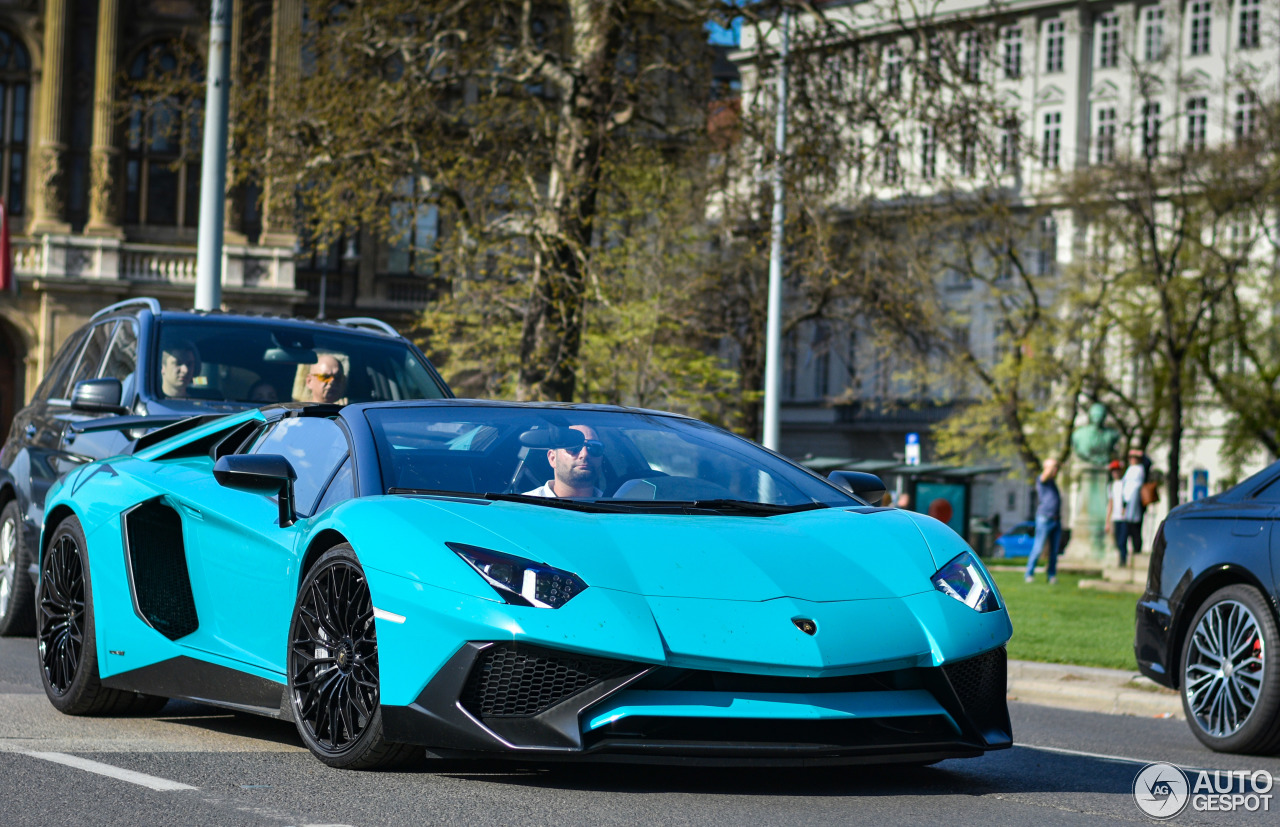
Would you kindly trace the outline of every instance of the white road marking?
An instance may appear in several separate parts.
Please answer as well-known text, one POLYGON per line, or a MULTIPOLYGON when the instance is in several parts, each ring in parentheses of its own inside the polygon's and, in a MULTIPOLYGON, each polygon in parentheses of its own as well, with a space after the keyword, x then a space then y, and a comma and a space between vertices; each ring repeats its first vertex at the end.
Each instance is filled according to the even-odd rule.
MULTIPOLYGON (((1155 763, 1158 759, 1149 759, 1128 757, 1062 748, 1022 743, 1015 745, 1033 749, 1081 757, 1085 757, 1143 765, 1155 763)), ((1196 771, 1203 768, 1187 765, 1177 764, 1182 769, 1188 771, 1196 771)))
POLYGON ((158 791, 171 791, 194 790, 199 788, 177 782, 62 753, 25 751, 22 754, 143 786, 158 791))

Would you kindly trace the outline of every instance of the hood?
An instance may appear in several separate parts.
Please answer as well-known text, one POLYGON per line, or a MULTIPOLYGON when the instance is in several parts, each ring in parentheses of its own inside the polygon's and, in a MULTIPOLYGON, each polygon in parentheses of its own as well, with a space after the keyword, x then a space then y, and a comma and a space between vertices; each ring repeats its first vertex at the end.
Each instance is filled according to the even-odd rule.
POLYGON ((704 515, 642 515, 587 513, 523 503, 494 502, 488 505, 426 498, 387 497, 349 503, 340 510, 341 520, 350 525, 365 523, 386 536, 405 536, 402 531, 416 532, 426 542, 405 544, 395 560, 380 553, 377 567, 432 581, 428 560, 453 557, 445 542, 465 543, 513 554, 575 573, 588 584, 651 597, 761 601, 787 597, 818 602, 899 597, 933 590, 929 577, 937 570, 924 537, 907 513, 893 509, 871 512, 832 508, 768 517, 704 515))

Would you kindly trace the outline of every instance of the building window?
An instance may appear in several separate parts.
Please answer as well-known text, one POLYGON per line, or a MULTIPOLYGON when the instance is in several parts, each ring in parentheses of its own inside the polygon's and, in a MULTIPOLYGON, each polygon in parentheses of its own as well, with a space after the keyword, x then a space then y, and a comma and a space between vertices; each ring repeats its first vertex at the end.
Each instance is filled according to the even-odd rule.
POLYGON ((1022 50, 1022 28, 1016 24, 1004 28, 1002 33, 1003 49, 1003 74, 1006 79, 1017 79, 1021 77, 1022 50))
POLYGON ((786 335, 783 345, 783 359, 782 396, 786 399, 795 399, 797 395, 798 351, 795 331, 793 330, 786 335))
POLYGON ((1047 22, 1045 26, 1046 60, 1045 69, 1046 73, 1055 73, 1063 71, 1063 67, 1065 47, 1065 22, 1060 19, 1052 19, 1047 22))
POLYGON ((1119 15, 1115 12, 1106 12, 1099 16, 1097 26, 1099 37, 1098 65, 1102 68, 1113 68, 1118 66, 1119 59, 1120 27, 1119 15))
POLYGON ((969 31, 962 34, 962 67, 963 77, 967 82, 976 83, 981 80, 981 76, 983 53, 983 48, 979 31, 969 31))
POLYGON ((1061 140, 1061 130, 1062 114, 1059 112, 1045 113, 1044 121, 1042 159, 1043 169, 1057 169, 1060 164, 1061 140))
POLYGON ((903 60, 900 49, 895 45, 890 45, 885 47, 883 54, 884 71, 887 94, 892 97, 900 95, 902 82, 903 60))
POLYGON ((1212 4, 1207 0, 1201 0, 1190 4, 1190 52, 1191 56, 1206 55, 1210 54, 1210 45, 1212 10, 1212 4))
POLYGON ((1164 21, 1165 13, 1163 8, 1158 6, 1147 7, 1143 12, 1143 38, 1144 44, 1143 59, 1148 62, 1159 60, 1163 55, 1164 33, 1164 21))
POLYGON ((1159 145, 1161 122, 1160 118, 1161 107, 1159 102, 1150 101, 1144 104, 1143 109, 1142 139, 1144 156, 1149 159, 1157 157, 1160 151, 1159 145))
POLYGON ((1246 91, 1237 94, 1234 130, 1236 143, 1238 146, 1246 143, 1254 137, 1256 127, 1258 103, 1254 92, 1246 91))
POLYGON ((25 180, 28 141, 27 136, 30 106, 30 61, 28 53, 17 37, 0 28, 0 120, 0 194, 12 215, 22 215, 25 209, 25 180))
POLYGON ((882 141, 881 152, 882 178, 883 183, 887 185, 893 185, 898 183, 900 178, 900 168, 898 154, 898 137, 896 131, 882 141))
POLYGON ((1019 165, 1019 149, 1020 139, 1019 124, 1016 117, 1010 116, 1005 119, 1001 125, 1000 142, 1000 156, 1001 172, 1006 173, 1016 172, 1019 165))
MULTIPOLYGON (((174 96, 148 99, 136 92, 132 97, 126 132, 126 223, 194 228, 198 225, 201 169, 199 151, 201 146, 202 102, 194 96, 185 99, 174 96)), ((138 54, 129 65, 129 78, 140 86, 147 83, 162 83, 165 76, 176 76, 184 72, 169 43, 153 43, 138 54)))
POLYGON ((419 176, 406 176, 396 185, 390 209, 390 236, 388 240, 386 273, 400 275, 430 275, 435 273, 439 222, 438 208, 433 204, 425 203, 428 192, 419 176))
POLYGON ((977 173, 978 151, 978 136, 976 127, 971 124, 967 124, 962 127, 960 138, 960 145, 957 159, 959 174, 966 177, 974 177, 977 173))
POLYGON ((1114 106, 1098 109, 1097 116, 1096 160, 1097 164, 1109 164, 1115 160, 1116 110, 1114 106))
POLYGON ((819 398, 824 397, 829 393, 830 385, 830 378, 831 356, 829 346, 824 344, 815 355, 814 362, 814 395, 819 398))
POLYGON ((1187 137, 1187 150, 1193 153, 1205 150, 1208 107, 1208 98, 1201 96, 1188 99, 1187 108, 1188 128, 1187 137))
POLYGON ((1242 50, 1260 47, 1260 0, 1239 0, 1239 28, 1238 45, 1242 50))
POLYGON ((921 131, 921 165, 920 170, 921 178, 925 180, 933 180, 936 175, 937 142, 935 128, 931 125, 925 125, 921 131))
POLYGON ((1040 275, 1051 275, 1056 272, 1058 237, 1058 229, 1056 221, 1050 214, 1041 218, 1038 225, 1037 264, 1037 270, 1040 275))

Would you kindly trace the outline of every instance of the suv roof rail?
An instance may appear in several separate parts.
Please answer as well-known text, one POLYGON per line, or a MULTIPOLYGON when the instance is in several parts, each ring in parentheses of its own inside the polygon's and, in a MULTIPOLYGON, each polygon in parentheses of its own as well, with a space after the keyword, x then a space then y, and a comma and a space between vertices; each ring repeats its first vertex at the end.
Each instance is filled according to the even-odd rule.
POLYGON ((337 320, 339 324, 375 330, 398 338, 402 338, 400 332, 386 322, 382 320, 370 317, 345 317, 337 320))
POLYGON ((133 306, 146 306, 152 313, 157 315, 161 313, 161 307, 157 299, 149 297, 138 297, 123 300, 110 305, 101 309, 92 315, 90 322, 100 317, 118 310, 133 306))

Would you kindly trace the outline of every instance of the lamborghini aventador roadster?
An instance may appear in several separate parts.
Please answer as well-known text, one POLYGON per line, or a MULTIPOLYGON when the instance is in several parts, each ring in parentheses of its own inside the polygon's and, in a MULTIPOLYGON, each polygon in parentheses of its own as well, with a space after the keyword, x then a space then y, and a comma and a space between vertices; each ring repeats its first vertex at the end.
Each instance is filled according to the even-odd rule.
POLYGON ((1004 648, 1012 629, 1000 595, 968 545, 945 525, 924 515, 867 504, 846 476, 843 487, 725 431, 679 415, 620 408, 441 400, 331 406, 294 404, 188 420, 138 436, 136 421, 97 420, 85 428, 119 428, 134 439, 127 454, 83 465, 50 490, 39 547, 38 642, 46 695, 65 714, 100 714, 157 709, 170 697, 294 720, 304 743, 326 765, 351 768, 380 767, 425 755, 734 763, 932 762, 1011 746, 1004 648))

